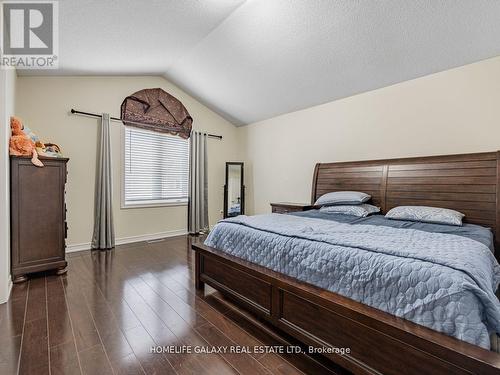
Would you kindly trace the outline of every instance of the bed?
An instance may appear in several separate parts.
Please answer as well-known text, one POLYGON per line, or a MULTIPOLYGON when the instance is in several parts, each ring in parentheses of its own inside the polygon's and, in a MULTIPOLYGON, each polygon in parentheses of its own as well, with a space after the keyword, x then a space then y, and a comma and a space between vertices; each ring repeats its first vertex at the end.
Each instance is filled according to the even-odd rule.
POLYGON ((312 204, 322 194, 333 191, 354 190, 367 192, 384 212, 397 205, 424 205, 456 209, 466 214, 466 225, 458 229, 460 233, 447 233, 438 228, 399 228, 396 222, 389 226, 381 216, 357 223, 345 222, 338 218, 327 220, 316 211, 307 211, 298 215, 273 215, 234 218, 217 226, 205 245, 194 244, 197 287, 201 289, 207 283, 237 301, 250 311, 303 342, 314 347, 350 348, 350 353, 341 355, 332 350, 324 355, 354 373, 418 374, 423 373, 498 373, 500 369, 500 355, 486 349, 490 346, 489 334, 500 325, 499 305, 493 292, 498 282, 497 270, 488 270, 488 265, 494 263, 493 253, 498 235, 499 153, 487 153, 361 162, 317 164, 313 175, 312 204), (392 288, 391 284, 406 285, 406 289, 392 288), (359 272, 343 272, 350 267, 356 268, 359 272), (358 293, 348 295, 349 286, 358 293), (407 304, 399 302, 405 298, 409 300, 407 304), (356 273, 355 279, 345 276, 356 273))

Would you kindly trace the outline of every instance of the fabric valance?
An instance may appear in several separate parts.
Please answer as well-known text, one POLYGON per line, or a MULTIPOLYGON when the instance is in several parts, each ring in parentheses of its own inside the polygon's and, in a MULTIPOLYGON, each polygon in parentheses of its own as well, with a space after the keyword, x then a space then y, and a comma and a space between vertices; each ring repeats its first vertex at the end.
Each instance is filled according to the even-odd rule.
POLYGON ((184 106, 179 100, 160 88, 140 90, 125 98, 121 106, 121 118, 125 125, 131 126, 163 133, 168 133, 179 136, 186 139, 190 136, 193 120, 184 106))

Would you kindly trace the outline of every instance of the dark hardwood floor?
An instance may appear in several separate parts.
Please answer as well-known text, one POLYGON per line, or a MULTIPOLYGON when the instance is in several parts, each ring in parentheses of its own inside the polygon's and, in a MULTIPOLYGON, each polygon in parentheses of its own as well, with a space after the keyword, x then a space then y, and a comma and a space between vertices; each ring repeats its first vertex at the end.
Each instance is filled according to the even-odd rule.
POLYGON ((312 374, 333 373, 333 368, 320 360, 297 354, 225 353, 152 353, 151 348, 157 346, 195 347, 230 346, 252 347, 263 345, 277 345, 287 342, 287 338, 271 330, 257 330, 250 319, 210 287, 204 296, 197 294, 194 288, 192 254, 189 236, 179 236, 156 242, 125 245, 108 252, 90 251, 68 254, 68 274, 63 276, 44 274, 33 277, 26 283, 14 285, 10 300, 0 307, 0 374, 226 374, 312 374))

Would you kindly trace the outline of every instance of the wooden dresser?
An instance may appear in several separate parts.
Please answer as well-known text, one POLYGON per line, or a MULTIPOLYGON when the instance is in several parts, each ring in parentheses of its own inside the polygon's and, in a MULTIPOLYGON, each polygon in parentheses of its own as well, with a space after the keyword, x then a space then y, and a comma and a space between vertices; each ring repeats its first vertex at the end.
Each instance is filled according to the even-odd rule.
POLYGON ((27 274, 54 269, 59 274, 66 273, 65 246, 65 240, 67 236, 66 211, 65 200, 66 166, 69 159, 63 158, 40 158, 45 166, 41 168, 32 165, 29 157, 17 157, 11 156, 11 275, 14 283, 27 280, 27 274))

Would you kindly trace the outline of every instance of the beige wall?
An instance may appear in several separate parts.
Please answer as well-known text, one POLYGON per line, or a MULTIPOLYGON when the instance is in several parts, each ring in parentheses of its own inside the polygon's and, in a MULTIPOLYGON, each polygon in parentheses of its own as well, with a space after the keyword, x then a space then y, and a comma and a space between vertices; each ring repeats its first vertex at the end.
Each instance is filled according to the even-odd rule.
MULTIPOLYGON (((86 247, 74 245, 88 244, 91 239, 93 224, 93 205, 97 139, 99 126, 97 119, 68 115, 71 108, 97 113, 108 112, 113 116, 119 116, 121 102, 128 95, 140 89, 160 87, 173 95, 183 102, 194 119, 194 128, 222 135, 224 140, 209 139, 209 215, 212 226, 221 217, 220 212, 223 206, 224 161, 240 159, 238 129, 161 77, 19 77, 17 88, 18 114, 41 139, 59 144, 66 156, 70 158, 67 195, 69 234, 68 243, 71 249, 86 247)), ((179 233, 186 230, 187 214, 187 206, 124 209, 120 209, 121 185, 121 154, 122 150, 120 124, 112 121, 112 139, 114 170, 114 214, 117 239, 121 239, 159 233, 179 233)))
POLYGON ((9 119, 15 112, 15 94, 17 74, 15 70, 4 70, 0 69, 0 122, 1 126, 0 137, 0 303, 5 302, 8 298, 11 284, 10 271, 10 211, 9 162, 8 145, 11 132, 9 119))
MULTIPOLYGON (((280 116, 240 128, 236 128, 216 114, 160 77, 19 77, 17 90, 18 114, 44 139, 60 144, 70 158, 68 192, 70 244, 89 243, 92 227, 94 172, 98 125, 96 120, 67 115, 71 107, 94 112, 105 111, 118 116, 120 103, 126 95, 145 87, 162 87, 183 101, 195 120, 193 127, 223 135, 224 141, 209 140, 209 158, 210 220, 212 225, 219 219, 222 206, 225 161, 245 160, 246 207, 249 214, 269 212, 269 201, 309 201, 313 166, 317 162, 355 160, 441 154, 488 151, 500 149, 500 58, 492 59, 280 116)), ((114 122, 113 137, 115 172, 115 218, 118 238, 185 230, 186 206, 120 210, 120 160, 121 146, 119 125, 114 122)))
POLYGON ((278 201, 309 202, 313 168, 316 162, 326 162, 487 151, 500 150, 500 57, 421 78, 266 120, 242 128, 245 145, 247 200, 248 213, 270 212, 269 202, 278 201))

